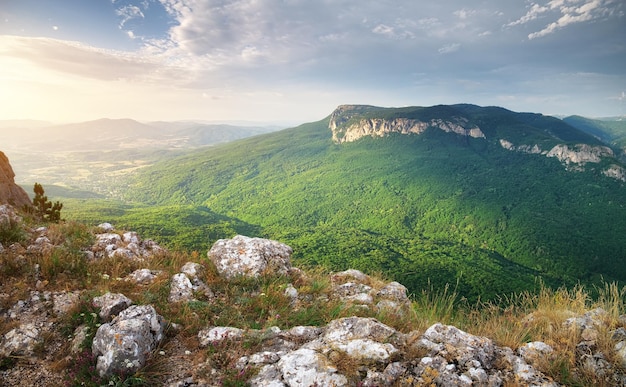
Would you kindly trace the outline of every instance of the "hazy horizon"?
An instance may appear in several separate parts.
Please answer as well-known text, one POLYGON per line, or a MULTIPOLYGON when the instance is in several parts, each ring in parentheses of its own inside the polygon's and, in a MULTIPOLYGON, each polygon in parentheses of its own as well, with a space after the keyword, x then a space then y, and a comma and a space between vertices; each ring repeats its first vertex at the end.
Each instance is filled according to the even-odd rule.
POLYGON ((0 81, 0 120, 31 119, 58 123, 91 121, 101 118, 131 118, 142 122, 180 120, 274 122, 309 122, 322 119, 339 104, 366 104, 389 107, 466 103, 501 106, 511 110, 565 116, 605 117, 626 115, 626 4, 617 0, 551 0, 508 2, 489 0, 470 6, 462 0, 443 2, 347 0, 339 2, 223 0, 156 0, 60 1, 6 0, 0 9, 0 63, 4 71, 0 81))

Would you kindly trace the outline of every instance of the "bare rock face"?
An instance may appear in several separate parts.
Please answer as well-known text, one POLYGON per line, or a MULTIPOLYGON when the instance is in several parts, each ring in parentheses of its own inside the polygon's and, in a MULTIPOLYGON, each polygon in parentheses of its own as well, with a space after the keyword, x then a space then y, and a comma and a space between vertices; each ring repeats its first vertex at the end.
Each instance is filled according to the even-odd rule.
POLYGON ((561 144, 554 147, 547 153, 546 157, 555 157, 566 165, 575 164, 584 164, 588 162, 599 163, 603 157, 613 157, 614 155, 613 151, 608 147, 604 146, 594 146, 586 144, 578 144, 572 147, 564 144, 561 144))
POLYGON ((383 137, 391 133, 410 134, 421 134, 429 128, 435 128, 443 131, 476 138, 485 138, 484 134, 479 127, 472 125, 465 117, 453 117, 447 120, 441 119, 433 119, 426 121, 407 118, 395 118, 391 119, 377 118, 365 118, 360 115, 376 107, 357 105, 341 105, 335 110, 331 116, 329 124, 329 128, 332 132, 334 143, 352 142, 366 136, 377 137, 383 137))
POLYGON ((215 265, 219 273, 226 278, 232 278, 240 275, 253 277, 257 277, 262 274, 268 272, 279 274, 288 274, 291 268, 291 255, 293 251, 291 247, 279 242, 271 240, 259 238, 254 238, 238 235, 231 239, 221 239, 216 241, 208 253, 208 257, 215 265))
POLYGON ((0 204, 2 203, 9 204, 17 208, 20 208, 26 205, 30 206, 32 203, 26 192, 22 188, 15 184, 14 179, 15 175, 7 157, 3 152, 0 152, 0 204))

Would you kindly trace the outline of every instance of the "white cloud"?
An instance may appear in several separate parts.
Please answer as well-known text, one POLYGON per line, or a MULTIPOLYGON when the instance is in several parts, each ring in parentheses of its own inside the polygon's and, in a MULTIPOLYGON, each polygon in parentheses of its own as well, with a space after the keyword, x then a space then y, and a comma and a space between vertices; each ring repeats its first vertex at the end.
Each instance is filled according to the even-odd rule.
POLYGON ((438 49, 438 52, 441 54, 447 54, 455 52, 459 50, 461 46, 461 44, 459 43, 451 43, 453 44, 448 44, 438 49))
POLYGON ((129 21, 133 19, 140 18, 145 18, 145 16, 139 7, 130 5, 126 5, 116 10, 116 14, 122 18, 118 28, 124 28, 125 24, 129 21))
POLYGON ((530 40, 548 35, 571 24, 600 19, 608 15, 612 15, 616 8, 620 6, 616 0, 552 0, 543 5, 536 3, 532 4, 526 14, 516 20, 505 25, 505 27, 511 27, 526 24, 534 21, 540 18, 557 18, 556 20, 546 25, 538 31, 533 32, 527 35, 530 40))

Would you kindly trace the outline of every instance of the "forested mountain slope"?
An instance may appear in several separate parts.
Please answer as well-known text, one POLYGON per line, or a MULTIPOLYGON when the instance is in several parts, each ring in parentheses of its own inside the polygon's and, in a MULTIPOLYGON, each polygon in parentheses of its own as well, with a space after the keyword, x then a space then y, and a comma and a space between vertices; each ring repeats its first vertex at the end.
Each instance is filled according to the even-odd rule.
MULTIPOLYGON (((538 277, 549 284, 573 284, 579 281, 626 279, 626 192, 623 179, 623 166, 600 140, 557 119, 536 114, 516 113, 500 108, 462 105, 393 109, 345 105, 321 121, 212 148, 198 150, 138 172, 128 184, 127 198, 151 206, 141 215, 147 219, 151 213, 165 223, 176 217, 176 209, 200 209, 246 225, 248 229, 292 245, 299 264, 322 265, 338 270, 350 267, 372 272, 378 271, 402 282, 412 291, 457 282, 459 292, 469 298, 487 298, 536 286, 538 277)), ((175 231, 180 236, 195 230, 181 221, 175 231)), ((204 250, 192 237, 189 248, 204 250)))

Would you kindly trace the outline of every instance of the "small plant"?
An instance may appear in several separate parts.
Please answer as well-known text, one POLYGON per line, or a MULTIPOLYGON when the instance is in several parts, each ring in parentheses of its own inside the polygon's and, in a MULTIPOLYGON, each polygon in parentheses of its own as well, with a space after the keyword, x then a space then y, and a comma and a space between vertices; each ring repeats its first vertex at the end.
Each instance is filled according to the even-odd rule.
POLYGON ((51 222, 57 223, 62 219, 60 214, 63 204, 58 201, 52 203, 45 194, 44 190, 41 184, 35 183, 34 187, 34 191, 35 195, 33 201, 33 205, 35 210, 35 214, 42 219, 51 222))
POLYGON ((22 225, 17 220, 9 218, 6 221, 0 222, 0 243, 5 247, 13 243, 18 243, 23 242, 26 238, 26 233, 22 227, 22 225))

